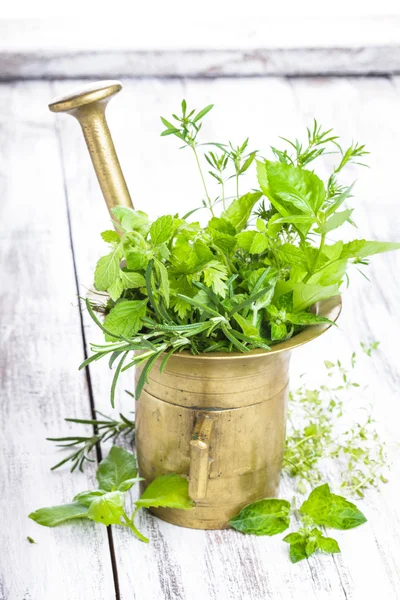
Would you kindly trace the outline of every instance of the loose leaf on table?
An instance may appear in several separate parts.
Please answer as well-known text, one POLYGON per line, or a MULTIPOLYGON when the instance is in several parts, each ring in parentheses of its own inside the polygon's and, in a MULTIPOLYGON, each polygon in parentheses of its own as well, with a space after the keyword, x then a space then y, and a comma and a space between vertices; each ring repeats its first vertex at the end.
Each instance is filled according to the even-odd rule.
POLYGON ((319 550, 329 553, 337 553, 341 551, 336 540, 332 538, 323 536, 322 532, 318 528, 314 528, 310 531, 304 532, 296 532, 288 534, 283 540, 285 542, 290 544, 290 558, 292 563, 295 563, 307 558, 319 550))
POLYGON ((57 526, 65 522, 75 519, 84 518, 88 518, 88 508, 76 502, 73 503, 57 506, 42 508, 37 510, 29 515, 29 518, 33 520, 42 526, 53 527, 57 526))
POLYGON ((100 462, 96 475, 100 490, 101 489, 109 492, 118 490, 124 492, 131 488, 137 477, 137 470, 136 461, 134 455, 121 447, 113 446, 110 451, 107 457, 100 462))
POLYGON ((304 502, 300 508, 300 512, 305 515, 311 517, 316 524, 343 530, 351 529, 364 523, 368 520, 357 507, 343 497, 331 493, 330 489, 328 484, 324 484, 314 489, 310 494, 308 499, 304 502))
POLYGON ((102 523, 107 526, 113 524, 121 524, 121 518, 124 514, 124 493, 120 491, 115 491, 106 493, 93 499, 89 507, 87 514, 88 518, 96 522, 102 523))
POLYGON ((242 509, 238 515, 230 520, 229 522, 232 527, 244 533, 259 535, 274 535, 288 529, 290 522, 290 504, 287 500, 273 499, 265 499, 253 503, 242 509))
POLYGON ((176 474, 166 474, 158 477, 151 482, 144 492, 139 500, 135 502, 137 507, 166 507, 186 510, 192 508, 194 504, 188 493, 188 480, 181 476, 176 474))

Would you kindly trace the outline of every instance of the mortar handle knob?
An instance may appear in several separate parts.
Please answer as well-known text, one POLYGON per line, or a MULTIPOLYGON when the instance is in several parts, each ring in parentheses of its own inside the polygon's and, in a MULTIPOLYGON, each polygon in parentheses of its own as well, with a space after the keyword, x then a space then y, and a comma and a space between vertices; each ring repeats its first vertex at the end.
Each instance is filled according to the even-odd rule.
POLYGON ((105 115, 105 109, 110 99, 122 89, 121 83, 117 81, 100 81, 83 86, 78 90, 55 98, 49 105, 50 111, 58 113, 64 112, 75 117, 80 123, 93 164, 104 198, 113 220, 116 220, 110 210, 117 206, 133 207, 129 192, 119 162, 105 115))
POLYGON ((203 412, 199 412, 197 416, 190 443, 190 461, 189 484, 189 495, 195 502, 205 498, 207 491, 210 463, 210 440, 214 418, 203 412))

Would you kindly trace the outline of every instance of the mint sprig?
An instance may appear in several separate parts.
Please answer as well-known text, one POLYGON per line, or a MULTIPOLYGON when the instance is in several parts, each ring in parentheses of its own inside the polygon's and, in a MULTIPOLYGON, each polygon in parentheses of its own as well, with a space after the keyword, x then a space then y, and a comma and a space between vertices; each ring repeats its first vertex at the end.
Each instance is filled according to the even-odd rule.
POLYGON ((125 512, 125 500, 127 491, 138 481, 135 455, 122 448, 113 445, 108 455, 99 465, 96 475, 100 489, 81 492, 75 496, 72 503, 64 505, 42 508, 31 513, 29 517, 40 525, 54 527, 72 520, 81 519, 86 519, 107 525, 116 525, 128 527, 139 539, 147 543, 149 540, 138 531, 134 522, 135 516, 140 508, 144 507, 148 508, 158 506, 188 510, 194 505, 188 494, 188 481, 182 476, 175 474, 170 474, 158 477, 148 486, 141 498, 134 503, 136 508, 130 517, 125 512))

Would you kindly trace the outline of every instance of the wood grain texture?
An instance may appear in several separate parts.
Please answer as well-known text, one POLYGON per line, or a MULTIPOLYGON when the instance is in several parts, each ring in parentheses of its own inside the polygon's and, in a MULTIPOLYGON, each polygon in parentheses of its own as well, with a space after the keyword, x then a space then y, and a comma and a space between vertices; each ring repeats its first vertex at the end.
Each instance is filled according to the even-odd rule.
POLYGON ((76 377, 76 366, 83 356, 80 321, 76 300, 74 272, 70 244, 63 181, 54 126, 45 109, 49 84, 0 85, 0 152, 1 224, 0 228, 1 262, 1 390, 0 417, 2 425, 0 469, 3 493, 0 499, 1 542, 0 563, 0 597, 5 600, 98 599, 109 600, 114 597, 114 586, 106 531, 89 524, 78 527, 63 527, 53 530, 39 526, 28 519, 28 514, 40 507, 69 502, 77 492, 94 486, 93 470, 71 477, 63 473, 51 473, 49 468, 59 460, 60 454, 45 438, 50 435, 67 434, 70 427, 63 422, 66 406, 70 416, 91 415, 86 379, 76 377), (28 534, 38 543, 31 545, 27 540, 28 534))
POLYGON ((135 20, 96 19, 96 28, 83 17, 79 19, 7 20, 0 22, 0 79, 71 78, 164 77, 217 77, 336 74, 391 74, 400 72, 400 17, 395 15, 387 16, 338 16, 330 15, 329 19, 305 14, 273 18, 269 10, 264 16, 258 9, 255 15, 213 14, 213 19, 203 19, 200 13, 189 27, 176 27, 176 15, 169 14, 157 19, 139 18, 140 11, 135 20))
MULTIPOLYGON (((54 134, 54 116, 46 113, 45 105, 53 93, 63 93, 71 87, 69 82, 56 82, 51 88, 42 83, 3 87, 0 102, 4 156, 15 165, 17 152, 34 181, 26 197, 26 182, 14 177, 0 177, 3 195, 10 199, 4 223, 12 221, 17 201, 23 215, 16 228, 23 241, 24 257, 34 246, 45 268, 31 267, 29 277, 20 276, 25 295, 15 303, 6 285, 3 302, 10 317, 4 321, 7 333, 12 316, 29 327, 27 362, 29 377, 17 373, 16 351, 26 339, 6 346, 12 377, 8 377, 8 394, 21 407, 18 416, 8 403, 3 403, 4 418, 13 420, 8 434, 7 479, 21 473, 29 483, 23 507, 12 505, 22 524, 29 509, 45 504, 50 493, 52 503, 68 499, 72 486, 75 491, 90 486, 95 468, 87 468, 87 475, 71 478, 67 472, 49 475, 43 453, 51 464, 59 457, 44 439, 47 434, 68 431, 61 418, 89 412, 85 374, 75 370, 83 355, 75 302, 76 293, 62 186, 65 182, 79 291, 83 295, 91 282, 95 263, 106 247, 98 232, 109 227, 109 218, 77 122, 64 114, 57 119, 60 155, 54 134), (5 130, 26 107, 28 97, 35 100, 14 138, 5 130), (27 309, 49 316, 39 335, 32 318, 26 320, 27 309), (37 196, 42 190, 45 209, 31 204, 32 189, 37 196), (33 474, 26 474, 32 462, 32 440, 39 457, 33 474), (43 179, 43 163, 51 170, 51 179, 43 179), (27 411, 38 396, 39 412, 27 411), (47 395, 54 399, 51 404, 42 402, 47 395), (55 345, 54 341, 61 330, 63 338, 55 345), (60 356, 65 358, 59 371, 60 356)), ((112 101, 108 109, 110 127, 135 206, 156 216, 168 211, 182 214, 199 201, 202 191, 192 156, 170 138, 160 138, 159 114, 168 116, 183 98, 198 108, 212 102, 216 104, 204 126, 204 138, 222 142, 234 132, 233 143, 241 143, 249 134, 251 147, 267 154, 269 145, 281 144, 277 136, 301 136, 314 115, 349 141, 356 139, 369 145, 371 170, 350 169, 349 179, 359 178, 354 202, 359 230, 348 229, 348 236, 393 240, 400 239, 399 214, 395 188, 398 160, 397 143, 400 133, 400 82, 387 79, 314 79, 252 78, 248 79, 148 80, 125 80, 123 92, 112 101)), ((369 523, 351 532, 336 532, 343 553, 335 556, 321 555, 291 566, 285 544, 278 538, 246 537, 234 531, 204 532, 174 527, 142 511, 137 525, 151 540, 146 546, 122 528, 112 528, 121 600, 147 597, 156 600, 222 600, 363 599, 373 595, 392 600, 400 597, 399 557, 400 552, 399 465, 395 466, 390 481, 380 493, 372 492, 359 504, 369 523)), ((398 401, 400 370, 397 348, 399 286, 394 275, 400 270, 400 256, 394 253, 373 258, 368 271, 371 285, 354 271, 349 290, 344 291, 344 309, 337 329, 292 354, 292 382, 312 364, 321 365, 321 359, 348 356, 361 340, 381 340, 380 349, 360 376, 370 387, 364 402, 374 401, 374 411, 382 422, 383 437, 396 442, 400 408, 398 401)), ((57 572, 66 573, 71 564, 98 561, 89 578, 65 584, 66 598, 113 598, 114 588, 106 538, 101 527, 88 527, 85 536, 80 528, 38 529, 33 523, 26 532, 21 524, 26 571, 24 582, 18 582, 18 564, 7 555, 2 561, 5 600, 54 598, 56 593, 43 596, 43 583, 36 573, 51 572, 54 586, 57 572), (25 539, 26 534, 46 543, 31 547, 25 539), (42 564, 51 548, 52 568, 42 564)), ((90 368, 95 407, 111 415, 108 392, 112 375, 105 364, 97 363, 90 368)), ((132 389, 133 373, 128 373, 119 387, 117 407, 129 412, 132 402, 122 389, 132 389)), ((83 311, 84 344, 103 338, 83 311)), ((14 262, 20 253, 10 251, 9 230, 4 227, 2 241, 14 262)), ((292 482, 283 477, 281 495, 290 499, 293 494, 292 482)), ((326 470, 326 480, 335 485, 337 467, 326 470)), ((16 539, 15 527, 10 525, 8 547, 16 539)), ((5 262, 9 282, 15 271, 5 262)), ((351 402, 348 409, 350 419, 355 408, 351 402)), ((331 158, 321 166, 327 172, 331 158)))

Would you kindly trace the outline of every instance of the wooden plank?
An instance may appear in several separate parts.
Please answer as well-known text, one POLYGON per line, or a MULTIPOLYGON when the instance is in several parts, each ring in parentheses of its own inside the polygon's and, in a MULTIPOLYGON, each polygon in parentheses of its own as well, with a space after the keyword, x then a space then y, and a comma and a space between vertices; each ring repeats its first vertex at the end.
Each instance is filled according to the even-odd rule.
POLYGON ((66 434, 71 428, 63 422, 63 416, 90 416, 90 406, 86 379, 77 375, 77 366, 83 356, 80 320, 77 308, 75 279, 70 244, 62 171, 54 125, 44 106, 51 91, 48 83, 0 85, 0 179, 1 197, 0 210, 1 278, 2 384, 0 411, 3 426, 0 469, 2 484, 5 492, 0 499, 1 513, 0 596, 5 600, 70 598, 74 600, 92 598, 109 600, 115 596, 114 585, 106 530, 93 524, 61 527, 53 530, 38 526, 27 518, 28 514, 39 507, 71 501, 74 494, 95 485, 92 471, 70 477, 66 472, 50 472, 50 467, 60 460, 60 453, 45 438, 50 435, 66 434), (31 545, 27 540, 28 534, 37 542, 31 545))
MULTIPOLYGON (((164 212, 184 212, 198 203, 202 193, 201 186, 193 159, 188 152, 178 152, 179 143, 170 139, 160 139, 159 113, 168 116, 185 96, 189 104, 200 107, 214 101, 216 106, 204 126, 204 139, 223 141, 234 132, 233 143, 241 143, 250 133, 252 146, 266 152, 268 143, 277 143, 278 135, 298 131, 303 124, 303 118, 298 112, 289 83, 279 79, 264 80, 163 82, 157 81, 126 81, 123 93, 113 101, 109 109, 109 120, 135 205, 155 216, 164 212)), ((320 598, 322 594, 345 599, 344 583, 331 556, 322 556, 294 566, 288 560, 286 546, 278 539, 245 537, 234 531, 216 532, 193 531, 175 527, 143 513, 139 519, 139 526, 150 539, 148 547, 134 539, 128 532, 116 529, 114 534, 121 598, 131 598, 133 590, 140 590, 156 600, 166 598, 199 599, 205 597, 227 599, 244 598, 259 599, 268 597, 287 600, 301 597, 320 598)), ((90 283, 95 263, 105 248, 97 232, 108 227, 108 217, 77 123, 69 117, 60 117, 59 121, 70 204, 72 228, 80 283, 90 283)), ((99 363, 91 367, 96 406, 109 414, 108 389, 111 375, 105 366, 99 363)), ((335 331, 328 338, 314 342, 314 355, 319 357, 330 347, 335 331)), ((100 333, 94 329, 84 316, 87 339, 101 339, 100 333)), ((298 368, 304 370, 307 364, 297 352, 298 368)), ((289 499, 294 490, 287 483, 282 489, 289 499)), ((66 91, 68 83, 56 83, 57 93, 66 91)), ((119 406, 127 410, 127 403, 120 390, 119 406)))
POLYGON ((280 17, 258 11, 256 16, 218 14, 214 6, 213 20, 198 18, 191 27, 177 27, 175 15, 164 15, 161 27, 151 19, 140 18, 135 21, 113 23, 108 20, 97 20, 95 28, 84 19, 4 20, 0 23, 0 79, 66 78, 165 77, 206 77, 288 75, 400 73, 400 14, 362 16, 358 14, 319 16, 305 14, 280 17))
MULTIPOLYGON (((351 231, 352 237, 399 241, 399 214, 395 192, 395 176, 398 166, 397 140, 400 134, 399 98, 388 79, 345 79, 293 80, 294 93, 301 111, 309 122, 314 116, 328 127, 334 127, 336 133, 341 133, 349 144, 353 139, 365 143, 371 153, 365 160, 371 166, 371 170, 350 169, 350 180, 359 177, 355 190, 355 200, 349 204, 356 207, 355 219, 360 231, 351 231)), ((394 275, 400 269, 400 257, 398 253, 372 258, 368 273, 371 284, 353 273, 350 289, 344 293, 344 308, 340 325, 353 348, 360 339, 381 340, 380 348, 364 377, 374 392, 372 396, 375 402, 374 411, 384 424, 382 435, 394 445, 398 441, 397 423, 400 416, 398 393, 400 378, 396 333, 400 326, 398 311, 399 289, 394 275)), ((342 554, 335 559, 342 574, 353 581, 347 591, 353 590, 357 597, 378 594, 394 599, 400 596, 400 574, 397 558, 400 550, 398 497, 400 492, 398 460, 396 461, 389 484, 382 487, 381 493, 368 493, 365 500, 359 505, 369 519, 368 525, 351 535, 339 535, 342 554)))

